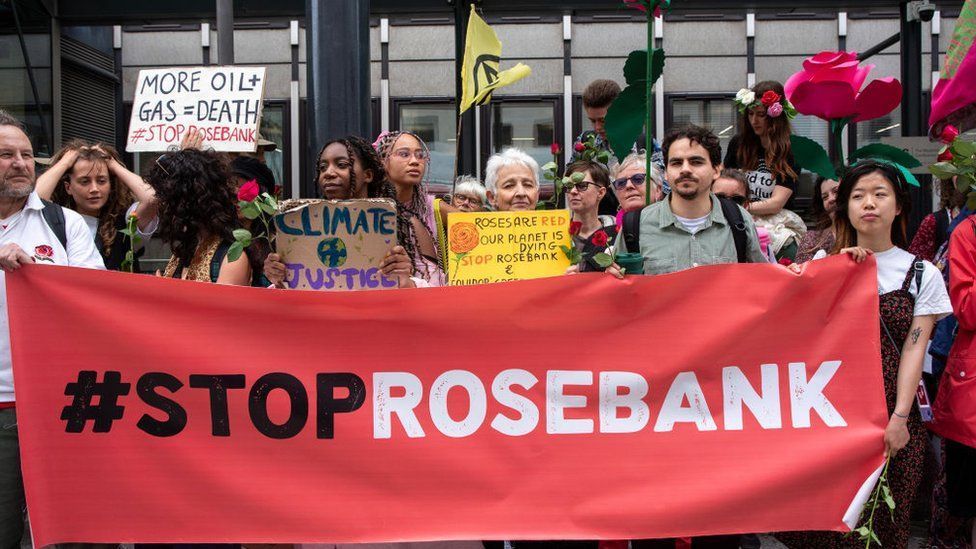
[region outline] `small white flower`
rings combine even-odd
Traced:
[[[756,93],[748,89],[741,89],[736,96],[736,101],[741,104],[745,106],[749,106],[753,104],[756,100]]]

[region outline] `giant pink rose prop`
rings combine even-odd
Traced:
[[[881,117],[895,109],[901,103],[902,89],[900,82],[892,77],[877,79],[860,89],[874,65],[859,66],[856,52],[835,52],[825,51],[803,61],[804,69],[790,77],[784,86],[785,93],[798,112],[828,120],[846,119],[855,122]]]

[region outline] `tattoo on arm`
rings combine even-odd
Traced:
[[[910,333],[912,344],[916,344],[920,336],[922,331],[920,327],[917,327]]]

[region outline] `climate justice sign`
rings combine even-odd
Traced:
[[[126,148],[128,152],[164,152],[171,146],[178,145],[187,131],[197,129],[202,132],[205,145],[218,151],[239,152],[252,152],[256,150],[263,103],[262,99],[265,80],[265,67],[226,66],[222,67],[191,67],[141,70],[137,80]]]
[[[876,281],[872,260],[859,266],[842,256],[811,263],[801,276],[774,265],[716,265],[669,275],[617,278],[591,274],[487,285],[374,292],[301,292],[224,286],[32,264],[6,277],[26,494],[36,543],[85,542],[363,542],[468,539],[629,539],[786,530],[846,529],[854,521],[881,463],[886,412],[881,376]]]

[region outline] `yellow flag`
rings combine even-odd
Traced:
[[[499,72],[499,64],[502,46],[495,33],[477,14],[472,4],[468,23],[462,68],[462,94],[460,112],[464,112],[474,104],[483,104],[487,103],[493,90],[513,83],[530,74],[531,68],[521,63],[509,69]]]

